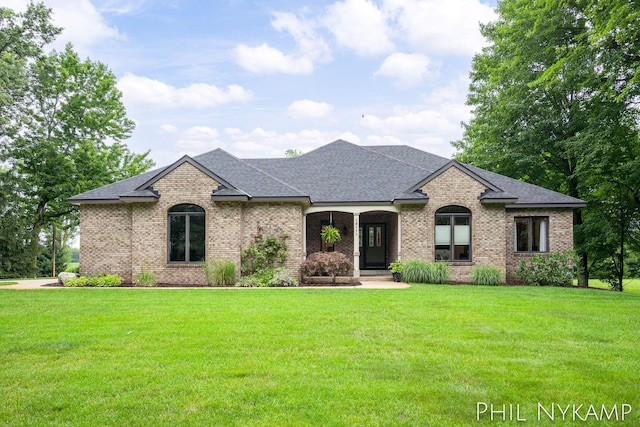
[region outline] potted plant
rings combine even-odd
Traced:
[[[391,271],[395,282],[400,282],[402,278],[402,273],[403,265],[401,261],[395,261],[397,262],[393,262],[388,266]]]
[[[340,231],[336,228],[331,225],[326,225],[321,231],[321,237],[324,242],[326,242],[328,248],[333,246],[337,242],[341,240]]]

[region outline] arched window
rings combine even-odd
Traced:
[[[459,206],[447,206],[436,211],[435,220],[435,257],[436,261],[471,261],[471,213],[469,209]]]
[[[199,206],[192,204],[180,204],[169,209],[168,216],[168,256],[169,262],[202,262],[205,258],[205,210]]]

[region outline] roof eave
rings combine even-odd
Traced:
[[[492,199],[486,198],[488,199],[480,199],[481,204],[513,204],[517,202],[518,198],[496,198]]]
[[[587,206],[587,202],[576,202],[574,203],[517,203],[506,205],[505,208],[510,209],[537,208],[583,208]]]
[[[66,200],[71,204],[79,206],[79,205],[86,204],[113,204],[122,203],[119,198],[117,199],[76,199],[70,198]]]

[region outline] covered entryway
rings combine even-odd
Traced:
[[[373,269],[378,270],[384,270],[388,267],[386,252],[386,223],[367,223],[361,225],[360,240],[360,269],[363,270]]]
[[[399,208],[393,206],[313,206],[308,208],[304,217],[304,228],[303,246],[305,256],[322,250],[335,251],[343,253],[353,259],[354,269],[354,277],[360,277],[360,270],[386,270],[390,262],[395,261],[400,258],[400,233]],[[324,248],[320,236],[321,228],[329,223],[341,232],[342,240],[336,243],[333,248]]]

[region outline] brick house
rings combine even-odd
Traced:
[[[332,248],[353,258],[355,278],[363,271],[386,269],[390,262],[415,258],[450,263],[455,281],[468,281],[473,265],[490,265],[501,269],[509,281],[517,280],[515,270],[519,260],[536,254],[571,249],[573,236],[573,210],[585,206],[584,201],[406,146],[359,146],[339,140],[296,158],[262,159],[239,159],[219,149],[192,158],[185,156],[171,165],[71,197],[69,201],[80,206],[81,268],[83,274],[116,273],[130,281],[143,268],[154,271],[160,283],[204,284],[203,258],[233,259],[239,267],[241,250],[250,244],[258,226],[269,234],[283,231],[289,235],[287,267],[295,271],[307,254],[323,250],[319,232],[325,224],[334,224],[344,237]]]

